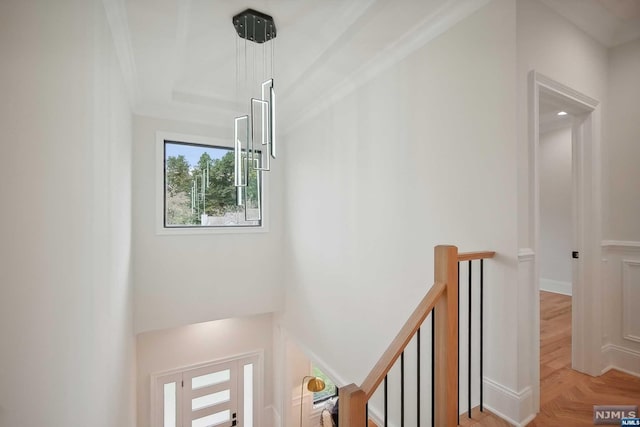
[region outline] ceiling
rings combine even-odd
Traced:
[[[576,101],[564,97],[554,92],[548,91],[543,88],[540,92],[539,99],[539,130],[541,134],[554,130],[569,127],[573,124],[574,118],[582,116],[590,111],[588,108]],[[568,114],[559,116],[558,112],[564,112]]]
[[[613,47],[640,38],[640,0],[542,0],[541,1],[582,30],[607,47]]]
[[[126,63],[123,67],[134,99],[134,111],[139,114],[163,118],[201,122],[229,130],[234,116],[245,113],[248,97],[236,95],[236,74],[237,48],[240,52],[240,87],[244,83],[243,58],[244,41],[237,36],[231,18],[248,7],[273,16],[278,33],[274,46],[274,73],[280,121],[288,123],[315,108],[325,100],[363,82],[374,72],[403,57],[486,4],[488,0],[249,0],[242,2],[231,0],[105,0],[119,56]],[[263,47],[270,53],[270,42],[260,46],[249,41],[247,50],[250,66],[247,80],[259,82],[261,76]],[[253,79],[252,55],[258,58],[258,75]]]
[[[290,124],[365,81],[376,73],[407,55],[486,4],[489,0],[250,0],[242,2],[234,0],[104,0],[127,82],[131,90],[136,113],[161,118],[201,122],[219,128],[223,134],[231,133],[233,116],[245,113],[248,97],[236,95],[236,74],[237,48],[242,65],[243,41],[237,36],[231,21],[232,16],[249,7],[273,16],[278,33],[274,46],[275,55],[274,72],[280,121]],[[633,37],[640,37],[640,0],[541,0],[608,46],[612,46]],[[249,44],[247,53],[260,59],[264,45]],[[254,79],[252,66],[247,79],[258,82],[261,73]],[[244,75],[241,69],[239,80],[243,83]]]

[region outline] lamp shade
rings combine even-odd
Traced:
[[[317,377],[312,377],[314,378],[310,379],[307,385],[307,389],[311,392],[318,392],[324,390],[326,386],[324,381],[321,378]]]

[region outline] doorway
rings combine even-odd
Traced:
[[[540,374],[542,402],[549,398],[548,385],[550,380],[572,366],[571,335],[572,294],[573,286],[581,286],[573,277],[573,255],[580,256],[574,250],[577,246],[575,227],[577,211],[574,207],[573,154],[572,128],[574,121],[587,112],[559,97],[553,96],[542,90],[539,99],[539,208],[540,234],[538,258],[539,263],[540,315]]]
[[[532,71],[529,76],[529,140],[531,215],[530,229],[535,257],[533,272],[534,308],[533,312],[534,338],[533,346],[536,356],[532,362],[535,408],[540,408],[540,308],[539,291],[550,285],[556,291],[562,290],[571,294],[571,367],[575,370],[594,376],[600,375],[601,320],[601,304],[599,295],[601,224],[600,181],[600,142],[599,137],[600,115],[599,102],[542,74]],[[564,156],[564,168],[558,174],[564,178],[564,184],[555,187],[543,160],[561,154]],[[542,239],[555,231],[552,226],[549,230],[548,212],[542,213],[543,203],[564,214],[560,224],[553,224],[557,229],[561,228],[563,232],[552,235],[553,245]],[[564,140],[564,146],[548,146],[548,152],[543,152],[541,144],[553,144],[545,136],[546,131],[555,131],[556,142]],[[551,186],[552,197],[541,192]],[[554,244],[557,250],[556,256],[548,252]],[[548,274],[557,274],[555,282],[550,282]],[[557,265],[548,265],[548,260],[559,261]]]
[[[210,426],[225,427],[258,427],[258,399],[256,395],[260,374],[260,357],[256,355],[209,363],[165,373],[152,375],[152,427],[206,427]]]

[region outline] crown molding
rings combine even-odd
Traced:
[[[229,113],[223,114],[212,114],[211,111],[203,109],[189,109],[182,106],[167,105],[163,103],[139,103],[133,107],[133,114],[139,116],[163,120],[181,122],[191,123],[208,126],[212,131],[212,135],[229,140],[233,140],[233,129],[232,122],[229,121]]]
[[[550,89],[552,92],[556,92],[564,94],[564,96],[569,98],[583,105],[590,107],[591,109],[595,109],[599,105],[599,101],[554,80],[547,76],[536,71],[533,71],[533,78],[540,86],[546,89]]]
[[[288,133],[320,113],[333,104],[367,83],[382,72],[405,58],[490,2],[490,0],[449,0],[442,6],[432,13],[378,53],[370,60],[366,62],[352,72],[343,80],[324,92],[329,95],[323,98],[285,129],[284,134]]]
[[[129,29],[126,8],[123,0],[102,0],[105,11],[116,53],[119,62],[125,85],[127,89],[130,104],[133,108],[139,99],[140,92],[137,82],[137,73]]]

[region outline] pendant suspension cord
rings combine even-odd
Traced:
[[[239,93],[239,41],[239,37],[235,37],[235,100],[236,104],[239,101],[240,97],[238,91]]]
[[[275,79],[274,69],[275,49],[275,37],[272,37],[271,42],[271,78],[274,79]]]
[[[245,60],[244,67],[245,72],[244,87],[242,98],[246,100],[246,94],[248,86],[248,56],[247,48],[248,28],[248,19],[246,15],[244,19],[245,20],[244,31],[245,29],[244,46],[244,56]],[[245,150],[245,155],[241,157],[240,161],[244,168],[242,171],[244,181],[243,181],[245,185],[248,185],[249,179],[248,153],[249,147],[249,141],[250,135],[247,135],[247,139],[245,142],[246,145]],[[241,197],[243,202],[245,212],[244,214],[246,219],[246,205],[247,189],[243,189]]]
[[[248,25],[247,18],[245,15],[244,21],[245,19],[244,30],[245,28],[244,47],[244,70],[245,72],[244,81],[245,86],[244,91],[248,85],[248,77],[247,72],[248,74],[247,67],[248,63],[247,58],[247,47]],[[243,98],[245,94],[243,92]]]
[[[263,75],[262,82],[263,82],[268,79],[267,78],[267,52],[266,48],[267,32],[267,26],[265,21],[264,30],[264,37],[265,41],[263,44]]]
[[[257,51],[255,46],[256,45],[252,46],[253,56],[253,62],[252,71],[253,69],[252,83],[251,81],[252,86],[251,97],[254,97],[255,93],[255,89],[257,78],[256,80],[257,75],[256,68],[257,59],[256,61],[257,55]],[[254,17],[253,24],[253,34],[255,38],[256,36],[255,26],[256,24],[255,19]],[[255,44],[255,40],[254,39],[254,44]],[[252,110],[251,113],[253,113]]]

